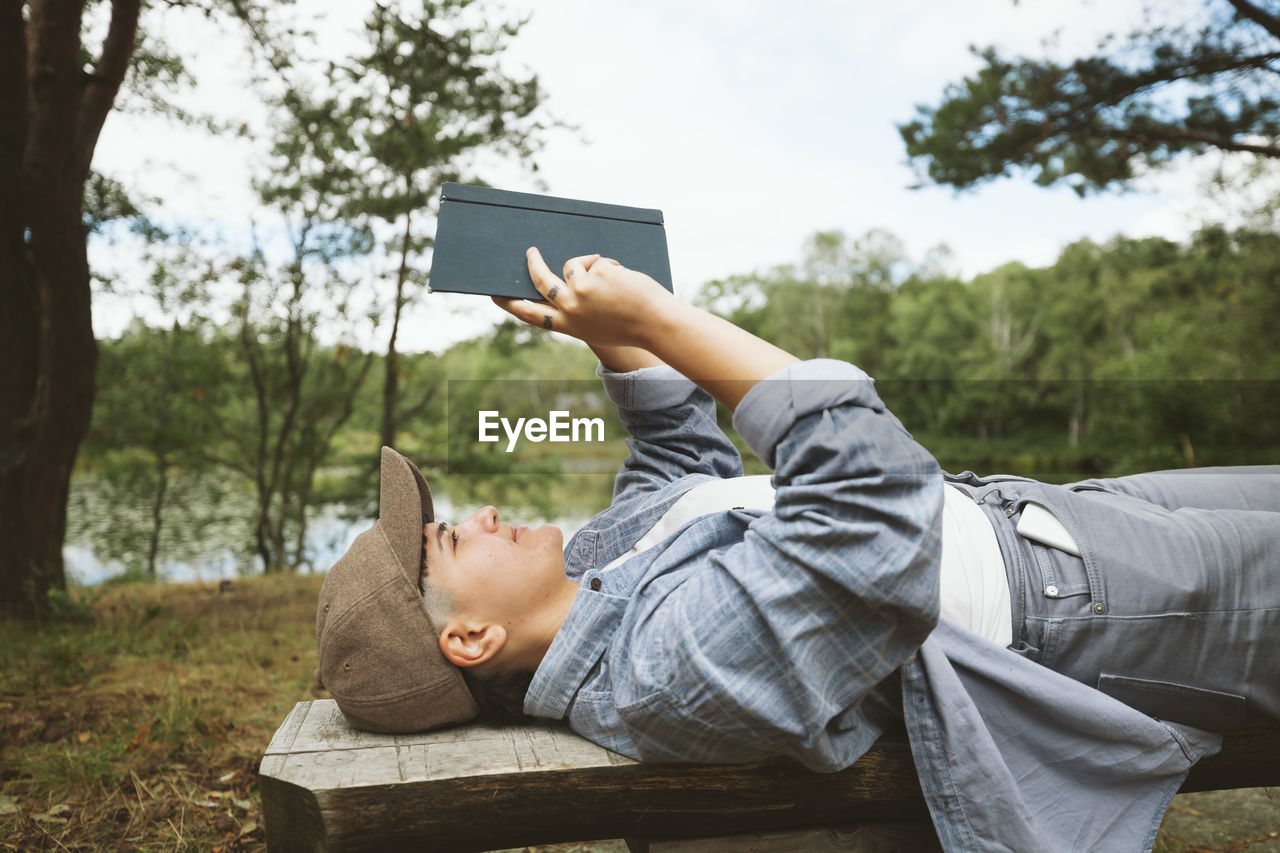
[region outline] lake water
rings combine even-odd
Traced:
[[[202,484],[198,487],[173,484],[173,505],[166,510],[157,571],[160,580],[175,582],[213,582],[261,573],[259,561],[249,549],[253,534],[247,521],[253,504],[249,495]],[[126,574],[131,563],[136,575],[142,564],[150,531],[150,507],[121,499],[119,490],[84,477],[74,480],[68,511],[68,536],[63,551],[69,584],[89,587]],[[321,507],[309,519],[305,547],[308,564],[299,571],[323,573],[344,553],[358,534],[370,526],[371,519],[351,520],[341,505]],[[566,541],[592,516],[584,513],[558,515],[548,518],[532,510],[503,511],[503,520],[523,524],[553,523],[564,531]],[[448,494],[433,489],[433,501],[438,519],[453,521],[466,518],[484,505],[477,503],[454,503]]]
[[[160,580],[175,582],[215,582],[262,572],[252,545],[253,496],[243,484],[212,478],[189,483],[175,474],[167,492],[157,571]],[[142,577],[151,530],[151,508],[146,489],[120,480],[106,481],[83,475],[74,478],[68,509],[68,533],[64,553],[68,582],[74,585],[96,585],[120,576]],[[456,502],[439,481],[432,492],[438,519],[453,521],[464,519],[488,502],[498,504],[504,521],[522,524],[554,523],[564,531],[566,540],[591,518],[592,511],[520,509],[529,494],[512,487],[515,477],[508,476],[497,480],[475,477],[456,485],[468,499]],[[324,573],[344,553],[356,536],[371,524],[371,518],[354,519],[342,505],[319,507],[309,516],[302,573]],[[562,507],[574,503],[602,508],[608,503],[612,477],[566,478],[553,484],[549,504]],[[1078,480],[1078,475],[1060,474],[1043,478],[1050,481]]]

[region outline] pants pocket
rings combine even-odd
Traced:
[[[1245,696],[1173,682],[1101,673],[1097,685],[1099,690],[1133,708],[1158,719],[1179,723],[1214,732],[1234,731],[1246,727],[1246,701]]]
[[[1040,586],[1039,594],[1045,598],[1054,599],[1066,599],[1091,593],[1091,585],[1086,566],[1082,558],[1031,540],[1025,540],[1035,560],[1039,573]]]

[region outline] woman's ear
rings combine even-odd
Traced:
[[[453,664],[460,667],[469,667],[484,663],[492,658],[505,646],[507,635],[503,626],[493,624],[469,625],[460,621],[451,621],[440,633],[439,643],[444,656]]]

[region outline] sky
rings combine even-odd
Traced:
[[[918,188],[895,125],[913,119],[915,104],[937,104],[946,86],[979,68],[968,47],[993,44],[1012,52],[1069,56],[1088,49],[1107,31],[1124,31],[1141,19],[1142,0],[1046,2],[908,0],[874,3],[840,0],[653,0],[525,0],[500,5],[482,0],[479,5],[494,18],[530,17],[503,59],[511,73],[537,73],[550,114],[579,128],[549,133],[536,176],[511,162],[489,162],[483,177],[494,186],[556,195],[663,210],[676,293],[688,300],[708,280],[801,260],[805,238],[819,230],[842,230],[853,237],[876,227],[896,234],[916,260],[940,243],[949,247],[951,271],[966,278],[1014,260],[1035,266],[1051,264],[1064,244],[1083,238],[1159,235],[1182,240],[1209,215],[1199,189],[1215,158],[1189,162],[1144,180],[1133,191],[1080,198],[1066,188],[1042,189],[1026,178],[1001,179],[962,193],[939,187]],[[248,178],[261,168],[266,113],[253,101],[235,36],[171,12],[153,25],[186,53],[200,83],[189,100],[217,114],[243,117],[251,132],[245,138],[213,138],[152,118],[114,114],[103,129],[95,167],[164,201],[165,216],[242,240],[251,222],[262,228],[270,217],[254,201]],[[402,351],[439,350],[507,316],[479,297],[431,293],[411,308],[401,331]],[[299,10],[318,32],[314,55],[334,55],[355,43],[366,2],[299,0]],[[105,295],[94,304],[97,335],[117,335],[143,304]],[[124,245],[94,247],[92,262],[126,277],[143,274]],[[366,344],[378,347],[382,332],[368,331]],[[1056,45],[1041,44],[1057,32]]]

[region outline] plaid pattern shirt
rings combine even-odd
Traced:
[[[882,404],[866,374],[850,364],[825,360],[798,364],[751,389],[734,414],[735,429],[774,470],[774,512],[735,510],[700,517],[657,545],[606,571],[600,569],[628,550],[685,491],[706,479],[742,476],[741,458],[715,421],[715,404],[705,392],[666,368],[603,376],[632,439],[611,507],[578,532],[565,549],[568,572],[582,581],[582,590],[531,686],[525,709],[540,716],[567,717],[577,732],[616,751],[647,760],[746,761],[786,754],[816,769],[834,770],[852,763],[878,737],[897,698],[885,682],[920,645],[937,621],[942,479],[936,463]]]
[[[575,731],[602,746],[641,760],[734,763],[786,756],[823,772],[854,763],[894,720],[905,720],[925,796],[945,850],[1149,850],[1164,809],[1193,760],[1214,749],[948,622],[938,623],[938,581],[943,473],[886,408],[864,372],[840,361],[814,360],[792,366],[751,389],[733,416],[734,429],[774,472],[774,511],[734,509],[698,517],[650,549],[612,566],[687,490],[710,479],[742,476],[741,458],[716,423],[714,401],[668,367],[600,375],[632,438],[610,505],[566,543],[566,572],[582,583],[573,606],[532,680],[524,705],[528,714],[567,721]]]

